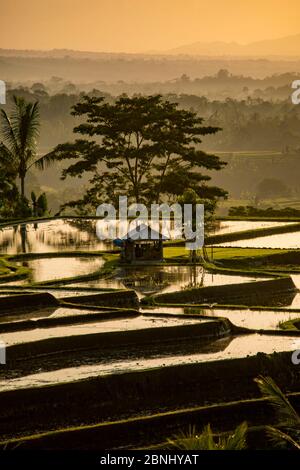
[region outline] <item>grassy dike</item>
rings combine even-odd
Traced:
[[[299,313],[299,318],[295,319],[292,319],[285,322],[280,322],[279,325],[280,329],[281,329],[288,332],[299,332],[300,334],[300,315]],[[300,342],[299,343],[300,345]]]
[[[202,259],[197,263],[204,266],[208,271],[228,274],[232,274],[279,277],[292,273],[296,273],[300,272],[300,250],[287,249],[289,250],[260,248],[230,248],[214,247],[213,249],[207,248],[209,261]],[[189,260],[189,252],[183,247],[165,247],[164,252],[165,262],[169,264],[187,264]]]
[[[117,254],[104,252],[57,252],[59,253],[27,254],[19,254],[14,256],[10,256],[9,260],[16,261],[23,261],[35,259],[61,257],[90,257],[102,257],[105,261],[103,266],[99,269],[93,272],[88,274],[64,278],[48,280],[39,282],[29,282],[25,287],[50,286],[56,286],[66,284],[92,280],[100,278],[108,278],[112,276],[114,271],[118,265],[119,258]],[[26,273],[25,277],[29,276],[30,270],[27,268],[23,268]]]
[[[5,257],[0,257],[0,284],[3,283],[14,281],[26,278],[30,272],[28,268],[22,266],[18,266],[14,263],[13,262],[11,257]]]
[[[287,250],[267,248],[250,248],[228,247],[207,247],[207,251],[209,258],[211,258],[215,261],[219,261],[229,259],[236,259],[240,260],[246,258],[260,259],[260,257],[264,257],[285,252],[295,253],[295,252],[300,250]],[[185,246],[170,246],[167,242],[164,246],[164,260],[171,263],[178,261],[189,261],[189,250],[186,249]]]

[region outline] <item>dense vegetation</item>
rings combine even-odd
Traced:
[[[296,217],[300,217],[300,210],[294,208],[288,207],[277,209],[270,207],[265,209],[251,206],[238,206],[229,208],[229,216],[254,217],[286,217],[291,218]]]
[[[59,145],[44,158],[47,162],[71,160],[71,164],[63,172],[62,177],[81,177],[85,173],[89,174],[89,186],[82,199],[70,201],[68,205],[82,209],[96,209],[101,202],[118,203],[119,196],[125,195],[133,202],[150,204],[176,200],[188,189],[192,190],[200,200],[213,212],[217,199],[226,197],[226,192],[218,187],[208,185],[210,178],[203,170],[220,170],[225,164],[215,155],[206,153],[199,148],[203,136],[215,134],[220,128],[204,125],[203,120],[196,113],[178,108],[177,104],[166,101],[159,95],[141,97],[121,97],[113,104],[108,103],[103,97],[94,97],[84,96],[82,100],[74,106],[72,114],[82,118],[82,122],[74,128],[74,132],[84,137],[71,142]]]
[[[300,147],[300,138],[298,130],[300,125],[300,107],[292,104],[290,99],[291,91],[290,82],[284,98],[279,99],[274,96],[252,96],[247,93],[237,98],[226,97],[217,99],[204,95],[203,89],[199,86],[199,93],[182,93],[181,86],[176,93],[165,92],[164,97],[173,103],[177,102],[180,108],[194,111],[207,120],[210,125],[223,128],[223,132],[219,134],[217,139],[205,140],[206,147],[224,151],[248,150],[274,150],[285,152],[292,152],[295,148]],[[22,96],[29,101],[39,100],[41,120],[40,148],[44,150],[63,142],[71,137],[74,123],[69,109],[77,103],[84,92],[72,84],[62,87],[54,95],[41,83],[36,83],[29,87],[12,88],[8,93],[8,103],[14,94]],[[113,95],[104,91],[100,85],[98,89],[92,89],[86,93],[90,96],[104,96],[109,103],[113,103],[118,95]]]
[[[69,111],[80,101],[85,92],[90,97],[105,98],[106,103],[113,105],[118,98],[118,94],[126,91],[130,94],[134,92],[150,93],[152,91],[164,92],[164,98],[171,103],[178,103],[178,108],[196,113],[204,119],[205,125],[209,127],[222,128],[216,135],[204,135],[201,149],[209,153],[217,153],[227,164],[222,172],[208,170],[206,174],[212,178],[212,184],[223,188],[227,191],[232,202],[222,206],[224,216],[231,205],[251,205],[256,206],[259,201],[265,207],[277,205],[275,198],[286,198],[282,206],[294,205],[299,198],[299,188],[297,175],[300,170],[300,161],[298,157],[300,146],[300,106],[293,105],[290,98],[291,90],[290,85],[296,74],[289,73],[272,75],[262,78],[257,78],[229,73],[224,69],[215,74],[193,79],[185,75],[170,82],[157,82],[155,86],[139,83],[111,83],[101,82],[76,84],[58,77],[36,82],[32,81],[22,85],[8,87],[8,109],[14,93],[30,102],[39,102],[40,121],[41,125],[37,152],[40,157],[61,143],[74,141],[73,126],[82,122],[82,116],[73,117]],[[73,181],[68,178],[64,182],[59,179],[66,166],[65,161],[57,161],[56,165],[38,173],[32,166],[27,175],[28,197],[33,190],[36,194],[47,193],[49,209],[53,215],[59,210],[60,206],[71,200],[81,199],[88,187],[89,175],[85,172],[79,185],[74,186]],[[268,198],[260,191],[266,178],[277,179],[278,193]]]

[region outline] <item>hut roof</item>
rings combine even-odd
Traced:
[[[149,226],[145,224],[140,224],[135,228],[129,231],[126,235],[122,237],[123,240],[130,239],[135,241],[140,240],[169,240],[169,237],[168,237],[161,233],[153,229]]]

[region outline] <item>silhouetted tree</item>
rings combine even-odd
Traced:
[[[32,205],[33,211],[33,216],[36,217],[40,217],[44,216],[47,212],[48,208],[47,198],[45,193],[42,193],[38,198],[36,195],[34,191],[32,191],[31,194]]]
[[[203,120],[193,112],[179,109],[176,103],[164,101],[160,95],[155,96],[121,97],[113,104],[106,103],[103,97],[91,97],[85,96],[81,102],[74,106],[73,114],[86,120],[76,127],[73,131],[87,137],[74,142],[59,145],[45,157],[45,161],[76,159],[73,163],[63,171],[62,177],[73,176],[81,177],[86,172],[91,173],[90,187],[81,201],[73,201],[70,205],[90,204],[96,206],[105,199],[112,201],[120,194],[126,194],[137,202],[159,202],[162,197],[182,194],[183,190],[191,187],[200,197],[209,199],[226,196],[226,192],[218,188],[209,188],[205,183],[211,178],[201,173],[200,169],[219,170],[225,165],[217,156],[208,154],[198,148],[202,136],[216,133],[220,128],[203,125]]]
[[[37,159],[36,154],[37,139],[39,134],[39,126],[40,128],[39,117],[38,102],[32,103],[28,103],[22,98],[13,96],[13,109],[10,116],[2,109],[1,112],[1,126],[3,142],[0,147],[0,159],[9,157],[11,166],[14,167],[21,181],[21,196],[25,198],[25,178],[28,170],[32,165],[40,163],[41,159]]]

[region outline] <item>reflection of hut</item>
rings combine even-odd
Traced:
[[[156,231],[145,224],[141,224],[129,232],[122,239],[122,247],[121,256],[122,260],[126,262],[153,261],[163,260],[163,241],[169,239],[164,235]]]

